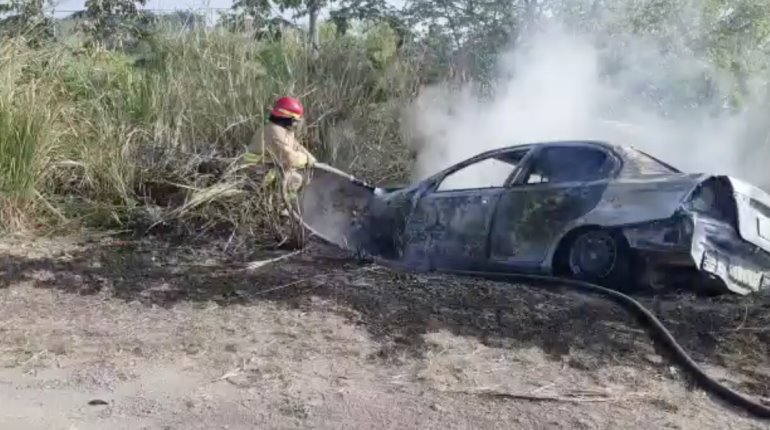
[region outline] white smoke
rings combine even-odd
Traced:
[[[406,114],[405,131],[418,153],[413,173],[414,179],[421,179],[484,150],[520,143],[551,140],[594,139],[631,144],[686,171],[731,174],[759,184],[768,182],[762,166],[770,165],[767,158],[754,162],[753,168],[747,168],[742,155],[752,116],[751,110],[730,114],[720,106],[710,106],[697,109],[681,109],[673,115],[665,115],[665,108],[650,105],[641,93],[646,90],[664,92],[681,84],[698,85],[707,71],[712,76],[719,75],[709,64],[693,55],[667,54],[654,44],[632,37],[623,40],[624,49],[615,54],[615,69],[608,80],[602,72],[602,55],[606,52],[595,35],[575,34],[558,25],[550,24],[529,35],[527,44],[518,44],[517,48],[500,56],[498,63],[498,83],[493,97],[481,99],[471,87],[457,89],[444,85],[425,88]]]

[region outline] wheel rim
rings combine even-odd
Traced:
[[[618,249],[615,241],[607,232],[598,230],[586,233],[578,237],[574,242],[570,250],[569,263],[571,270],[573,274],[587,276],[601,279],[606,277],[613,271],[617,259]]]

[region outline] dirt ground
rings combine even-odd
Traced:
[[[207,249],[174,246],[160,241],[124,242],[113,240],[30,240],[6,238],[0,242],[0,429],[8,429],[499,429],[764,429],[769,425],[732,409],[695,388],[662,351],[658,351],[642,327],[611,302],[549,287],[506,284],[435,275],[398,273],[353,261],[331,248],[316,243],[305,252],[255,268]],[[680,294],[656,299],[643,298],[699,363],[712,375],[756,398],[770,396],[770,297],[705,299]]]

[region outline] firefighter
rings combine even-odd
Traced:
[[[247,155],[247,160],[253,163],[264,161],[272,164],[273,168],[268,171],[265,180],[271,182],[280,177],[282,189],[286,197],[292,198],[303,183],[303,177],[298,170],[312,166],[316,161],[315,157],[298,141],[295,133],[302,121],[304,114],[304,108],[298,98],[288,97],[281,97],[275,103],[272,108],[267,126],[255,135]]]

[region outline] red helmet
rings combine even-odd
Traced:
[[[299,99],[291,97],[280,97],[275,103],[271,111],[271,115],[282,118],[289,118],[297,120],[301,119],[304,113],[304,109]]]

